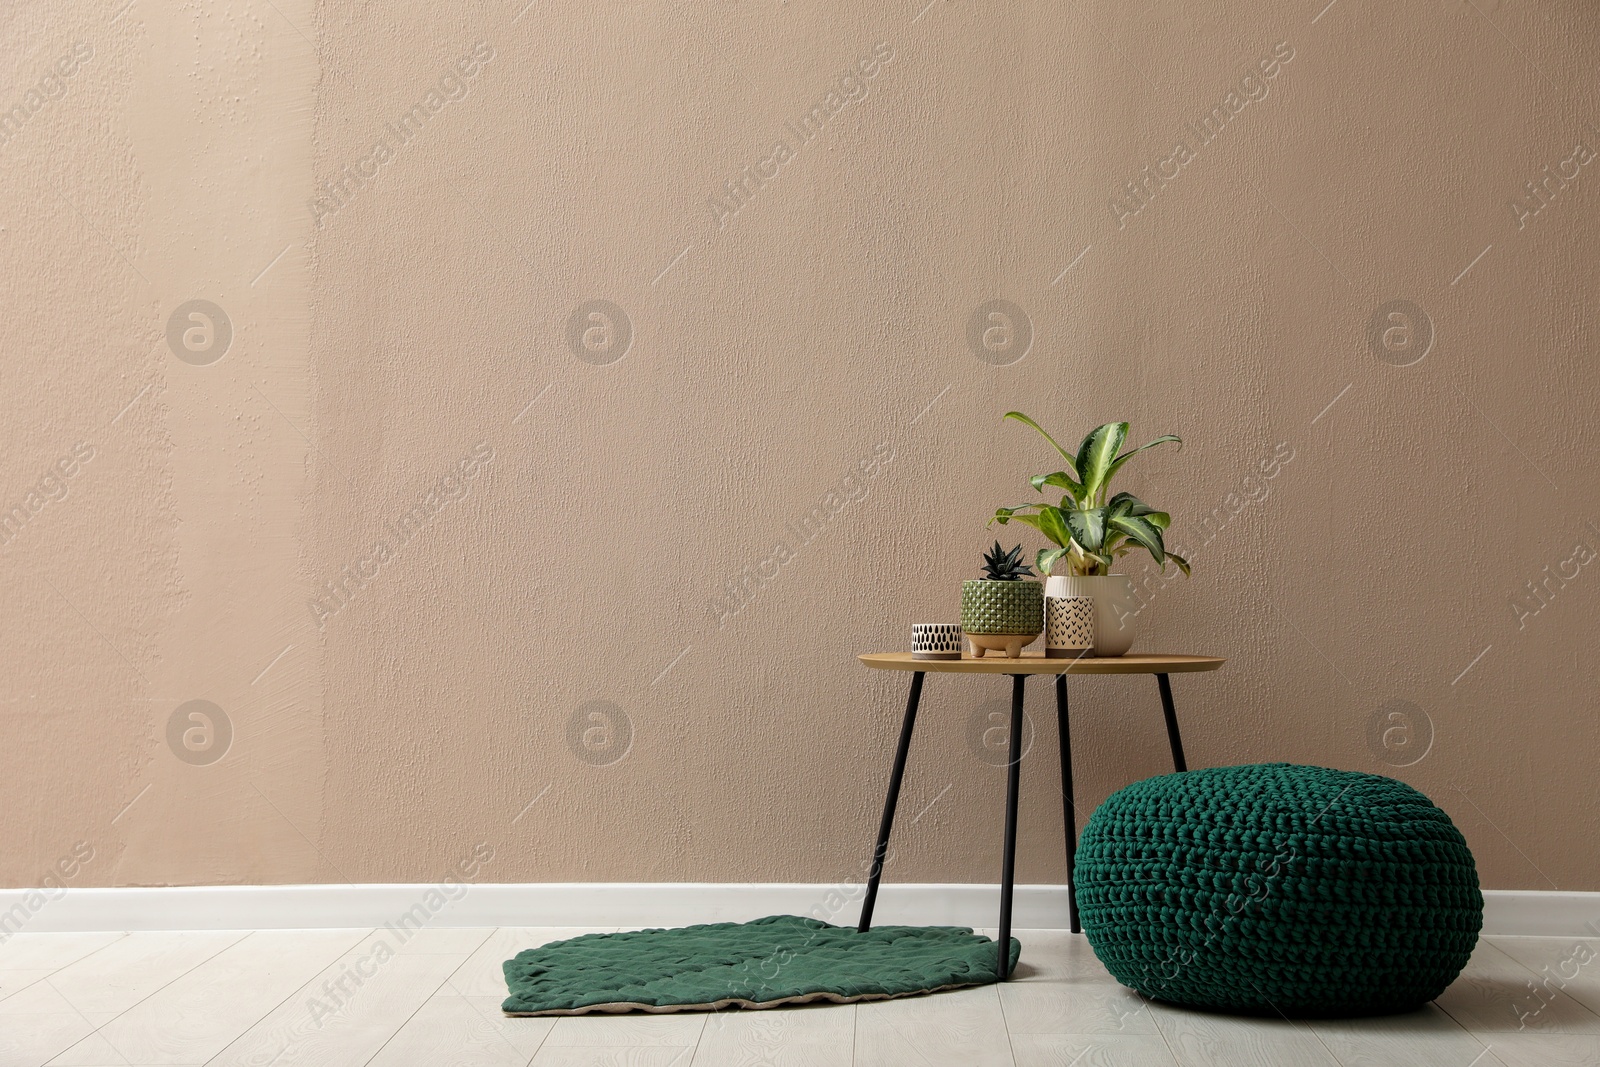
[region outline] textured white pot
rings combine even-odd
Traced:
[[[1094,599],[1095,656],[1112,657],[1124,655],[1131,649],[1136,635],[1136,614],[1140,606],[1135,596],[1132,580],[1125,575],[1092,576],[1051,576],[1046,579],[1045,596],[1086,596]]]

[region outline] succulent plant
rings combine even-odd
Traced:
[[[1019,581],[1033,573],[1028,564],[1021,561],[1022,546],[1018,544],[1008,551],[1003,549],[997,540],[992,549],[984,554],[984,579],[996,581]]]
[[[1007,551],[997,541],[991,550],[984,554],[984,578],[963,581],[961,619],[963,630],[974,647],[974,654],[981,657],[985,649],[1003,648],[1008,658],[1020,656],[1022,647],[1032,641],[1043,629],[1044,615],[1043,585],[1039,582],[1021,580],[1033,572],[1021,559],[1022,548],[1020,544]],[[997,635],[1007,639],[999,644],[985,643],[986,639]]]

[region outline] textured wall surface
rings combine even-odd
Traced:
[[[0,525],[7,886],[438,880],[488,842],[483,880],[835,881],[858,878],[875,824],[907,679],[867,673],[854,654],[905,646],[911,622],[953,620],[995,507],[1028,499],[1026,475],[1054,469],[1041,441],[999,415],[1020,407],[1070,439],[1115,417],[1187,441],[1129,465],[1119,485],[1168,510],[1195,577],[1165,581],[1130,556],[1146,597],[1139,648],[1228,656],[1222,673],[1174,680],[1192,766],[1284,759],[1395,775],[1435,797],[1465,831],[1488,887],[1600,889],[1594,801],[1597,577],[1594,343],[1599,13],[1575,0],[1124,7],[1016,3],[468,4],[141,0],[133,6],[18,4],[5,9],[0,141],[4,449]],[[989,882],[998,877],[1003,775],[995,679],[931,679],[913,752],[891,879]],[[1105,677],[1073,688],[1081,808],[1168,765],[1153,681]],[[1033,744],[1023,770],[1022,879],[1062,880],[1061,818],[1047,686],[1034,682]]]

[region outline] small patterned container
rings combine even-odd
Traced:
[[[1093,655],[1094,631],[1094,599],[1087,596],[1046,596],[1045,658],[1075,659]]]
[[[967,635],[1024,635],[1026,644],[1043,630],[1043,583],[1030,580],[1006,581],[980,579],[964,581],[962,585],[961,623]]]
[[[960,624],[944,623],[925,623],[912,625],[912,658],[922,660],[958,660],[962,657],[963,641],[963,632]]]

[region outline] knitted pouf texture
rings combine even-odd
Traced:
[[[1481,928],[1483,904],[1472,854],[1446,814],[1412,786],[1377,775],[1279,763],[1215,768],[1154,777],[1119,790],[1094,811],[1078,845],[1075,876],[1082,927],[1096,955],[1116,980],[1153,999],[1189,1006],[1288,1016],[1350,1016],[1392,1013],[1416,1008],[1439,995],[1467,964]]]

